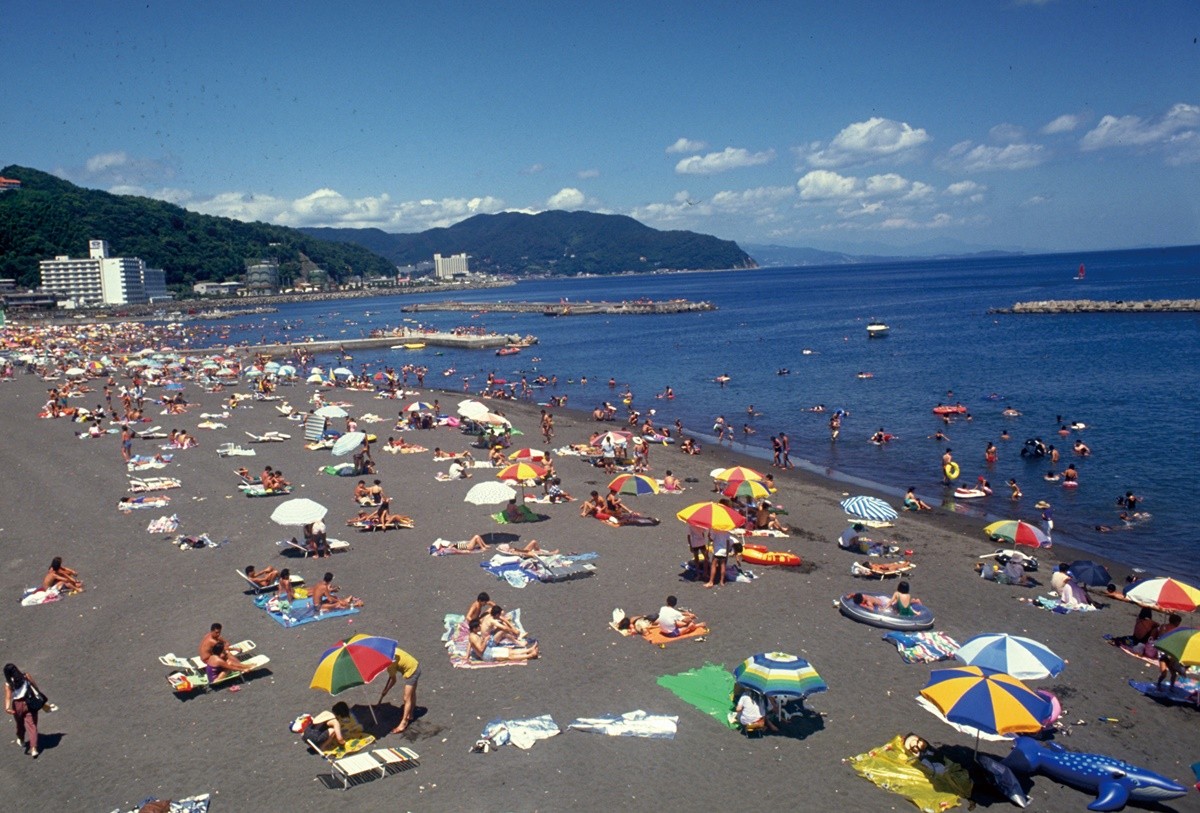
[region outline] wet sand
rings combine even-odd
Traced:
[[[758,581],[710,590],[678,577],[687,554],[683,527],[673,515],[689,503],[710,498],[710,469],[743,461],[736,453],[708,448],[698,458],[653,446],[652,471],[697,479],[684,494],[626,498],[631,507],[664,520],[655,528],[614,528],[578,516],[578,504],[533,507],[551,519],[534,525],[498,526],[488,518],[491,508],[463,503],[466,490],[493,473],[477,469],[473,481],[437,482],[431,454],[375,456],[394,511],[414,517],[416,529],[366,534],[347,528],[354,479],[317,474],[330,452],[304,450],[300,425],[287,423],[269,402],[235,410],[223,430],[196,429],[200,412],[221,412],[221,396],[186,387],[195,407],[185,416],[151,415],[162,428],[188,428],[202,443],[151,474],[179,477],[169,510],[116,511],[127,484],[117,436],[77,441],[77,424],[36,418],[48,385],[33,376],[0,385],[5,442],[0,448],[7,497],[0,508],[0,548],[4,561],[4,657],[31,673],[60,709],[42,718],[44,755],[34,762],[10,744],[0,765],[6,810],[109,810],[145,799],[212,792],[215,810],[374,810],[386,805],[415,810],[712,809],[745,805],[864,811],[910,809],[907,802],[858,778],[842,760],[911,730],[968,758],[973,741],[925,713],[913,700],[931,667],[905,664],[879,630],[843,619],[831,605],[837,595],[874,586],[848,573],[855,557],[832,542],[846,525],[839,486],[807,474],[775,472],[793,538],[767,542],[798,553],[815,567],[809,573],[757,567]],[[1161,706],[1128,688],[1127,679],[1152,679],[1156,671],[1106,645],[1102,633],[1128,634],[1137,608],[1116,602],[1095,613],[1055,615],[1017,600],[1045,593],[1054,564],[1072,552],[1057,548],[1041,556],[1041,591],[982,582],[971,567],[991,549],[977,521],[940,513],[902,516],[886,535],[914,552],[913,592],[935,611],[938,628],[961,642],[979,632],[1002,631],[1036,638],[1070,661],[1062,676],[1032,684],[1060,694],[1070,732],[1056,738],[1069,748],[1111,754],[1191,785],[1189,764],[1200,757],[1196,710]],[[420,768],[341,793],[315,780],[326,768],[286,727],[297,714],[327,709],[333,699],[308,687],[318,657],[329,646],[359,631],[393,637],[422,662],[417,719],[404,735],[385,735],[398,719],[399,688],[379,710],[381,745],[412,746],[423,758]],[[810,700],[823,726],[802,739],[779,737],[746,740],[657,686],[654,679],[712,662],[731,669],[748,655],[771,650],[791,651],[810,660],[831,688]],[[439,639],[445,613],[462,612],[481,589],[506,607],[521,607],[525,626],[541,643],[543,657],[525,668],[453,670]],[[597,575],[577,581],[515,589],[479,568],[480,554],[434,558],[426,551],[434,538],[464,539],[477,532],[509,532],[566,551],[598,551]],[[312,584],[329,569],[344,590],[367,600],[362,614],[284,629],[254,607],[235,571],[250,563],[292,567]],[[246,499],[237,490],[233,467],[282,468],[297,493],[327,505],[329,535],[351,542],[352,551],[321,561],[286,558],[275,542],[286,534],[268,519],[279,499]],[[251,638],[271,661],[269,673],[232,692],[228,687],[181,702],[170,690],[156,656],[169,652],[190,656],[214,620],[230,641]],[[662,649],[609,630],[612,609],[654,613],[669,592],[712,625],[706,641],[681,641]],[[679,715],[674,741],[613,738],[564,730],[574,718],[635,710]],[[525,751],[509,746],[487,756],[467,753],[488,720],[551,714],[564,732]],[[88,591],[45,606],[19,608],[20,589],[37,584],[55,554],[81,573]],[[177,512],[182,532],[230,540],[218,549],[183,551],[145,530],[151,518]],[[1030,797],[1038,809],[1082,809],[1092,798],[1037,776]],[[555,460],[566,489],[579,498],[609,479],[573,457]],[[352,415],[375,412],[389,421],[362,426],[386,439],[400,403],[349,391]],[[598,425],[577,414],[557,410],[556,446],[581,441]],[[468,445],[457,429],[404,433],[411,442],[455,451]],[[500,407],[537,447],[537,406],[503,402]],[[377,699],[382,680],[342,695],[369,724],[363,703]],[[291,433],[289,443],[249,445],[243,431]],[[229,440],[257,450],[256,457],[219,458],[214,449]],[[292,386],[281,393],[302,409],[310,388]],[[134,452],[151,453],[161,441],[138,440]],[[1174,809],[1196,809],[1195,794],[1173,803]],[[451,406],[461,395],[426,391]],[[984,743],[982,751],[1004,755],[1008,746]],[[1129,570],[1113,567],[1118,583]]]

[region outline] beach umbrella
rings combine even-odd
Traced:
[[[1057,676],[1065,666],[1065,662],[1046,646],[1032,639],[1000,633],[988,633],[975,636],[964,643],[955,653],[955,657],[967,664],[992,669],[1022,680],[1029,680]]]
[[[315,410],[314,414],[320,417],[327,418],[344,418],[348,416],[347,411],[339,406],[330,404],[321,407]]]
[[[313,366],[315,367],[310,368],[309,373],[311,375],[323,375],[324,371],[321,367],[317,366]]]
[[[620,474],[609,483],[609,490],[621,494],[635,496],[659,493],[659,485],[655,479],[641,474]]]
[[[321,657],[310,684],[310,688],[325,691],[335,696],[348,689],[369,683],[392,664],[398,644],[395,640],[383,637],[357,634],[327,650]],[[372,715],[375,716],[374,706],[370,705]]]
[[[77,377],[86,375],[86,371],[82,368],[78,367],[72,367],[65,370],[65,375],[72,377]]]
[[[597,445],[607,440],[614,445],[627,445],[632,441],[633,433],[620,430],[611,430],[606,432],[598,438],[596,440]]]
[[[267,361],[263,366],[263,370],[268,373],[277,373],[279,370],[281,365],[277,362],[273,361]]]
[[[766,696],[786,698],[802,698],[828,689],[827,684],[807,661],[794,655],[780,652],[769,652],[755,655],[742,662],[733,671],[735,684],[750,688]]]
[[[920,691],[950,722],[969,726],[987,734],[1034,733],[1040,731],[1052,712],[1051,702],[1011,675],[978,666],[965,666],[937,670],[932,673],[928,682]]]
[[[1181,664],[1185,666],[1200,665],[1200,630],[1193,628],[1178,628],[1157,639],[1153,645],[1160,651],[1169,653]]]
[[[366,438],[366,432],[357,431],[355,432],[348,432],[342,435],[334,442],[331,451],[334,456],[343,456],[352,452],[361,447]]]
[[[338,367],[332,371],[331,375],[335,377],[351,377],[354,375],[353,371],[347,368],[343,367]]]
[[[230,378],[238,376],[238,372],[232,368],[224,367],[217,370],[214,375],[221,377],[225,377]]]
[[[721,493],[727,497],[745,497],[756,500],[771,496],[771,491],[764,483],[757,480],[742,480],[728,483]]]
[[[313,384],[321,384],[324,380],[320,374],[312,374],[306,379],[306,383]]]
[[[488,412],[479,416],[475,420],[489,425],[495,427],[511,426],[511,422],[503,416]]]
[[[545,475],[545,469],[527,462],[522,461],[507,466],[499,471],[497,475],[497,479],[502,481],[507,480],[512,480],[522,482],[539,478]]]
[[[259,377],[263,375],[263,371],[256,368],[252,368],[244,372],[244,376],[248,378],[254,378]]]
[[[1045,533],[1032,524],[1018,520],[1003,520],[989,524],[983,531],[992,539],[1018,545],[1035,547],[1049,546],[1049,540]]]
[[[477,420],[490,412],[489,408],[485,405],[479,402],[467,399],[458,403],[458,407],[457,411],[460,416],[475,420]]]
[[[1160,577],[1133,583],[1123,591],[1126,598],[1138,604],[1156,607],[1163,610],[1195,611],[1200,604],[1200,590],[1184,582],[1168,577]]]
[[[1103,587],[1112,582],[1111,576],[1104,566],[1089,560],[1079,560],[1070,564],[1068,572],[1076,582],[1089,586]]]
[[[542,450],[527,447],[516,450],[508,455],[508,460],[523,460],[527,461],[544,460],[547,454]]]
[[[860,495],[851,497],[841,501],[840,505],[847,514],[861,519],[887,522],[898,518],[898,513],[890,504],[883,500],[872,496]]]
[[[280,376],[289,377],[296,375],[297,369],[292,365],[283,365],[278,368],[278,373]]]
[[[421,401],[416,401],[403,408],[403,411],[408,412],[418,412],[431,411],[433,408],[432,404]]]
[[[761,482],[765,480],[765,475],[751,468],[740,466],[735,466],[722,469],[712,473],[712,479],[728,483],[739,482],[745,480],[755,480]]]
[[[500,482],[486,481],[477,484],[470,489],[464,498],[464,502],[468,502],[477,505],[489,505],[505,503],[515,498],[517,493],[512,487]]]
[[[733,509],[720,503],[708,502],[702,502],[691,505],[675,514],[678,519],[694,527],[703,528],[718,531],[729,531],[743,526],[746,521],[744,517]]]
[[[287,526],[294,526],[307,525],[323,518],[327,514],[327,509],[315,501],[305,498],[293,498],[279,504],[270,516],[271,520],[280,525]]]

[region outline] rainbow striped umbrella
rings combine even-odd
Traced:
[[[721,493],[727,497],[746,497],[756,500],[769,497],[772,492],[764,483],[757,480],[730,481]]]
[[[983,529],[990,539],[1008,542],[1012,544],[1034,547],[1040,547],[1049,545],[1049,540],[1045,533],[1035,526],[1021,520],[1004,520],[989,524]]]
[[[544,469],[527,462],[519,462],[507,466],[498,472],[497,479],[502,480],[511,480],[522,482],[543,477],[546,473]]]
[[[639,474],[620,474],[609,483],[609,490],[620,494],[636,496],[647,494],[658,494],[660,489],[656,480],[647,476]]]
[[[1188,584],[1169,577],[1160,577],[1134,583],[1124,591],[1127,599],[1139,604],[1156,607],[1164,610],[1193,611],[1200,607],[1200,590]]]
[[[765,475],[748,467],[736,466],[720,470],[712,476],[714,480],[730,483],[748,480],[765,481]]]
[[[965,666],[934,671],[926,685],[920,691],[950,722],[971,727],[987,734],[1036,733],[1042,729],[1043,723],[1051,714],[1051,703],[1019,680],[1005,673],[983,667]]]
[[[333,696],[339,694],[344,690],[369,683],[392,663],[397,645],[395,640],[383,637],[357,634],[329,649],[322,656],[310,684],[310,688],[326,691]]]
[[[1159,638],[1154,644],[1157,649],[1170,654],[1183,665],[1200,665],[1200,630],[1193,628],[1178,628]]]
[[[828,687],[826,683],[806,660],[790,654],[779,652],[769,652],[755,655],[747,659],[737,666],[733,672],[735,683],[754,690],[766,696],[802,698],[818,692],[826,691]]]
[[[691,526],[719,531],[729,531],[743,526],[746,520],[742,515],[731,508],[720,503],[708,502],[704,502],[691,505],[677,513],[677,518]]]

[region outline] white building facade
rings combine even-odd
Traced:
[[[160,269],[147,269],[141,258],[110,257],[107,241],[92,239],[89,243],[89,258],[72,258],[62,255],[50,260],[39,261],[42,290],[57,292],[79,306],[142,304],[149,302],[151,292],[155,299],[170,299],[165,282],[165,273]]]
[[[469,274],[468,257],[466,253],[457,254],[444,257],[440,254],[435,253],[434,257],[435,275],[436,279],[448,279],[458,276],[465,276]]]

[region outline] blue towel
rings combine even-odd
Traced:
[[[267,604],[273,596],[265,595],[256,596],[253,603],[260,608],[264,609],[271,618],[284,627],[292,627],[332,618],[356,614],[361,611],[357,608],[353,608],[341,610],[331,610],[318,614],[314,609],[310,598],[299,599],[291,604],[290,610],[286,613],[272,611],[267,608]]]

